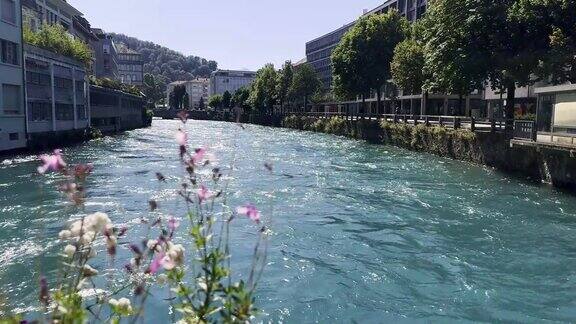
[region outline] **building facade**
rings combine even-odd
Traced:
[[[33,46],[25,45],[26,98],[28,133],[29,139],[33,141],[47,135],[57,135],[82,131],[89,127],[90,119],[86,70],[83,64],[66,57]]]
[[[111,36],[106,33],[101,29],[97,28],[93,28],[92,31],[96,36],[96,40],[90,43],[94,53],[94,59],[95,65],[93,69],[93,72],[96,78],[107,78],[115,80],[120,80],[118,70],[118,54],[116,46]]]
[[[0,117],[0,151],[21,148],[26,146],[26,131],[24,97],[24,76],[23,72],[22,23],[20,6],[21,6],[20,0],[0,0]]]
[[[124,47],[120,47],[118,54],[118,71],[119,77],[121,82],[130,85],[143,85],[143,73],[144,63],[141,54],[137,52]]]
[[[82,16],[83,14],[64,0],[22,0],[22,13],[25,24],[35,31],[43,25],[41,24],[58,24],[64,27],[71,35],[75,35],[73,21],[75,16]]]
[[[145,126],[145,98],[115,90],[91,85],[90,88],[90,97],[91,125],[104,133],[111,133],[129,130]]]
[[[306,45],[306,54],[307,62],[314,68],[323,84],[324,90],[330,90],[332,86],[331,55],[333,51],[340,41],[346,32],[350,30],[356,23],[352,22],[327,34],[310,41]],[[363,15],[387,13],[390,10],[396,10],[410,21],[413,22],[423,16],[426,11],[427,5],[426,0],[388,0],[381,5],[369,11],[365,11]]]
[[[166,102],[169,103],[170,94],[176,86],[183,85],[185,88],[190,100],[190,107],[186,107],[189,109],[193,109],[195,110],[202,109],[207,106],[207,102],[210,95],[210,80],[203,78],[196,78],[198,79],[187,81],[178,81],[171,83],[167,85]]]
[[[209,91],[210,96],[215,95],[222,95],[227,91],[233,94],[240,88],[250,86],[254,80],[256,76],[256,72],[250,71],[222,70],[218,70],[211,73]]]

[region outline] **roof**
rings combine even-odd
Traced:
[[[307,63],[307,59],[305,56],[304,58],[300,60],[295,63],[293,63],[293,66],[297,66]]]
[[[180,85],[188,83],[200,83],[198,82],[208,83],[209,81],[209,79],[203,78],[198,78],[191,80],[179,81],[175,81],[171,83],[167,84],[170,86],[170,85],[177,86],[175,85]]]
[[[81,16],[84,14],[71,5],[64,0],[46,0],[53,3],[60,8],[62,8],[66,11],[70,13],[73,16],[77,16],[75,15]]]
[[[576,92],[576,84],[565,84],[563,85],[551,86],[547,87],[543,87],[535,88],[535,93],[538,94],[561,93],[559,92]]]

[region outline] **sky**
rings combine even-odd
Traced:
[[[68,2],[82,12],[94,28],[101,28],[108,32],[121,33],[141,39],[154,42],[187,55],[194,55],[217,61],[220,69],[234,69],[255,70],[267,63],[274,63],[278,68],[286,60],[297,61],[305,57],[305,43],[356,19],[366,9],[370,10],[381,4],[385,0],[294,0],[288,1],[266,0],[68,0]]]

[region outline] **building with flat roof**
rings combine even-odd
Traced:
[[[207,102],[210,95],[209,89],[210,87],[210,80],[205,78],[198,78],[193,80],[187,81],[179,81],[173,82],[167,85],[167,93],[166,102],[169,103],[170,102],[169,98],[170,94],[176,86],[182,85],[184,86],[189,97],[190,103],[190,107],[185,108],[197,110],[207,106]]]
[[[92,41],[90,44],[94,52],[94,57],[95,65],[93,71],[96,78],[107,78],[115,80],[120,80],[118,70],[118,55],[117,48],[113,40],[112,36],[107,34],[101,29],[97,28],[93,28],[92,31],[96,36],[96,40]]]
[[[143,85],[143,75],[144,62],[141,54],[124,46],[118,46],[118,71],[119,77],[121,82],[130,85]]]
[[[82,16],[83,14],[64,0],[22,0],[22,13],[25,24],[35,31],[43,24],[59,24],[65,28],[71,35],[75,35],[73,21],[75,16]]]
[[[23,51],[22,44],[22,23],[20,6],[21,6],[20,0],[0,0],[0,117],[0,151],[21,148],[26,146],[26,131],[24,97]]]
[[[215,95],[221,95],[227,91],[233,94],[240,88],[250,86],[254,80],[256,76],[256,72],[250,71],[228,70],[218,70],[211,73],[209,91],[210,96]]]
[[[57,135],[65,133],[81,132],[90,126],[90,118],[86,70],[83,64],[72,59],[34,46],[25,45],[26,98],[28,133],[29,140],[37,139],[49,135]]]
[[[332,85],[332,77],[331,56],[333,51],[340,41],[346,32],[350,30],[355,24],[355,22],[351,22],[337,29],[306,43],[306,58],[308,63],[314,68],[323,84],[323,88],[327,91],[331,89]],[[397,10],[411,22],[415,21],[424,15],[427,4],[426,0],[388,0],[381,5],[369,11],[365,11],[363,15],[376,14],[385,13],[393,9]]]

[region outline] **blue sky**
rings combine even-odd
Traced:
[[[218,61],[220,68],[233,69],[256,69],[269,62],[278,65],[288,59],[295,61],[305,57],[305,42],[352,21],[361,14],[363,9],[373,9],[385,0],[297,0],[285,1],[263,0],[74,0],[67,1],[81,11],[94,27],[102,28],[107,31],[122,33],[142,39],[152,41],[188,55],[195,55]]]

